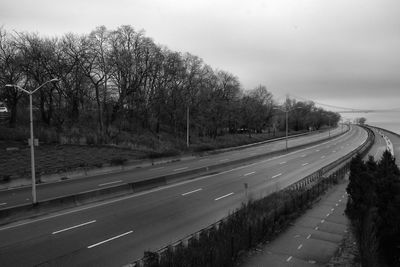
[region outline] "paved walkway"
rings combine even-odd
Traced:
[[[253,255],[244,263],[240,266],[262,266],[275,267],[294,266],[298,267],[309,266],[323,266],[327,264],[338,248],[342,239],[347,231],[348,220],[344,213],[347,200],[346,188],[348,180],[346,180],[328,191],[319,202],[298,219],[284,232],[280,234],[277,238],[267,245],[259,252]]]

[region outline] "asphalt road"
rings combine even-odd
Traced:
[[[383,153],[387,148],[386,142],[385,141],[375,128],[370,127],[370,129],[374,132],[375,136],[375,140],[374,144],[371,148],[368,154],[368,156],[372,156],[377,161],[381,159]]]
[[[154,250],[203,228],[222,218],[246,201],[244,183],[248,184],[248,197],[258,198],[288,185],[314,172],[322,166],[330,163],[353,150],[366,140],[368,134],[360,127],[353,127],[348,133],[334,139],[310,147],[272,158],[264,159],[245,166],[241,166],[216,174],[112,200],[85,206],[26,221],[0,228],[0,261],[2,266],[32,266],[36,265],[51,266],[121,266],[142,257],[144,250]]]
[[[383,131],[384,133],[390,140],[393,145],[393,150],[397,165],[400,167],[400,138],[399,136],[386,131]],[[382,141],[382,145],[381,149],[382,151],[386,150],[386,144],[385,142],[381,137]],[[375,129],[371,127],[377,135],[379,135]],[[379,157],[378,159],[380,159]]]
[[[322,197],[321,201],[317,203],[303,215],[294,222],[290,227],[271,242],[264,246],[241,264],[240,267],[271,266],[280,266],[284,267],[288,266],[304,267],[325,266],[335,254],[341,242],[343,237],[348,230],[348,226],[349,222],[344,213],[346,207],[347,199],[346,189],[348,181],[343,181],[337,186],[328,191],[328,193]],[[377,160],[381,159],[382,154],[386,149],[386,142],[378,133],[375,129],[371,129],[375,132],[375,141],[369,152],[367,157],[372,156]]]
[[[45,184],[41,184],[37,186],[37,197],[38,201],[55,198],[60,196],[69,195],[105,187],[110,187],[116,185],[149,179],[162,176],[168,174],[186,172],[193,169],[204,167],[220,163],[226,163],[240,159],[244,159],[271,152],[282,150],[285,148],[285,140],[268,143],[258,146],[216,154],[198,158],[140,168],[118,173],[107,174],[84,178],[75,179]],[[21,188],[4,190],[0,190],[0,209],[18,205],[31,203],[31,186]],[[328,132],[323,132],[289,139],[289,147],[297,146],[303,144],[328,138]],[[343,130],[339,127],[331,131],[331,136],[339,135]]]

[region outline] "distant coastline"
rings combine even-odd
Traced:
[[[391,131],[395,133],[400,134],[400,123],[394,123],[396,122],[391,123],[387,122],[369,122],[368,124],[372,126],[380,127],[381,128]]]
[[[351,122],[355,118],[361,117],[365,117],[367,119],[366,124],[373,126],[375,126],[389,130],[398,134],[400,134],[400,112],[372,112],[370,113],[360,113],[342,114],[345,122],[348,118]]]

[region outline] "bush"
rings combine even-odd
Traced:
[[[1,177],[1,181],[6,183],[10,181],[11,179],[11,175],[2,175]]]
[[[125,158],[119,157],[115,157],[117,158],[112,158],[110,161],[110,163],[112,166],[123,165],[127,162],[127,159]]]

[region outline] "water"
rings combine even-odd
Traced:
[[[367,119],[366,124],[383,128],[394,132],[400,134],[400,111],[393,111],[389,112],[382,112],[360,113],[347,113],[341,114],[345,122],[348,118],[352,121],[356,118],[363,117]]]

